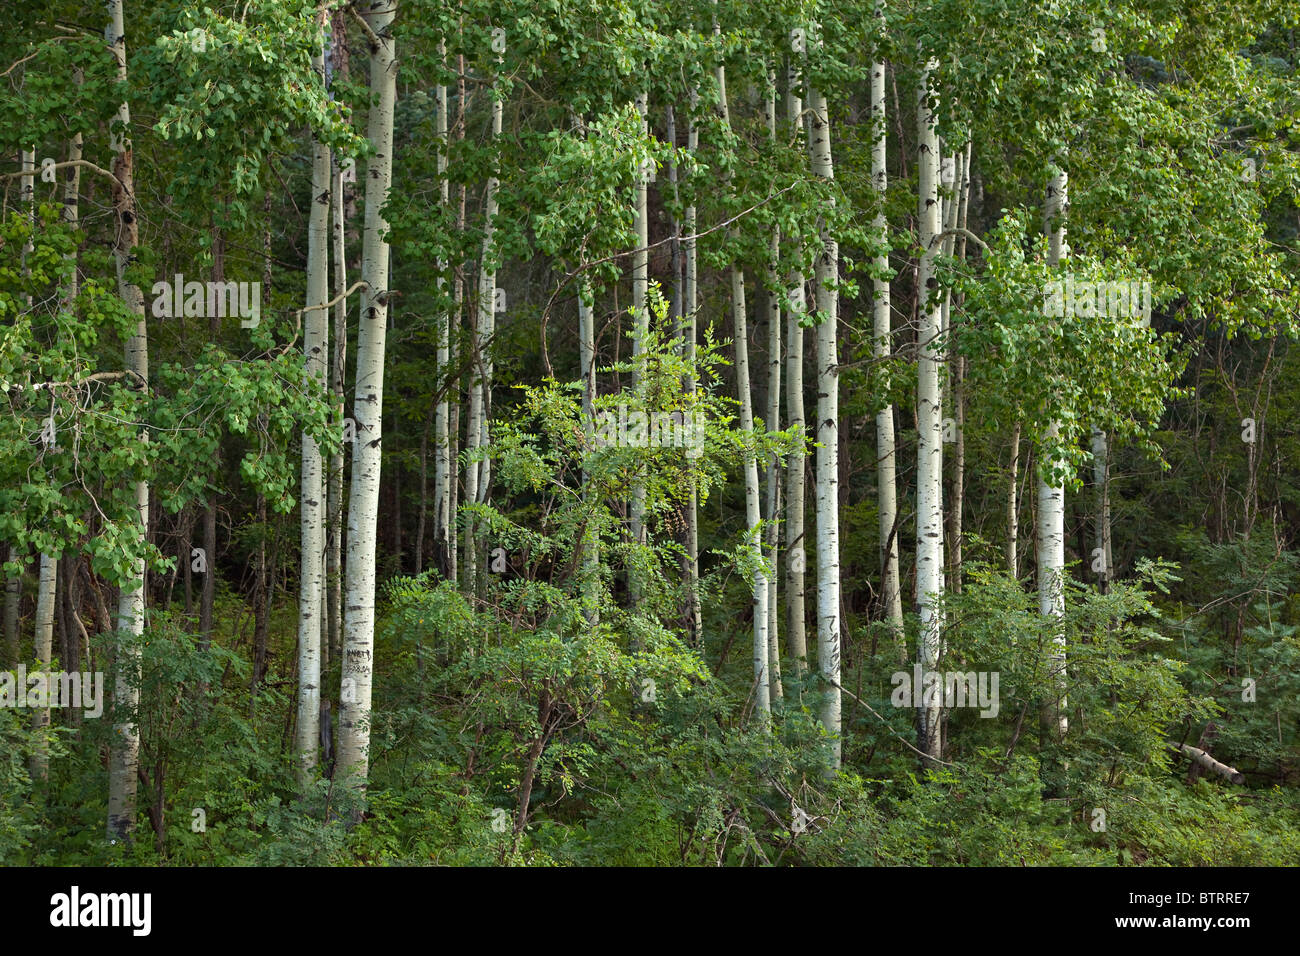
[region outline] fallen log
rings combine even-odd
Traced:
[[[1213,772],[1221,776],[1233,784],[1245,784],[1245,775],[1237,770],[1216,760],[1203,750],[1189,745],[1168,743],[1169,748],[1175,752],[1186,756],[1206,770]]]

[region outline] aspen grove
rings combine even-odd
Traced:
[[[111,865],[1212,865],[1300,864],[1300,69],[1300,8],[1288,0],[96,0],[5,0],[0,23],[0,863]]]

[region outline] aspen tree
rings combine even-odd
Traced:
[[[753,450],[753,406],[748,351],[748,335],[744,269],[734,258],[730,268],[730,276],[737,386],[740,402],[740,424],[746,445],[744,457],[747,551],[753,568],[751,590],[753,621],[752,625],[755,708],[763,721],[768,720],[771,709],[771,698],[767,632],[768,612],[767,575],[762,551],[760,497],[756,455]],[[723,135],[732,135],[727,97],[725,66],[719,63],[715,70]],[[714,34],[720,37],[720,28],[715,19]]]
[[[32,726],[37,735],[36,749],[30,760],[31,777],[35,780],[46,780],[48,775],[48,747],[44,739],[44,730],[49,727],[51,717],[48,702],[49,677],[48,672],[52,657],[55,601],[57,597],[57,560],[47,552],[40,554],[34,640],[34,654],[46,692],[46,703],[36,708],[32,715]],[[30,223],[34,228],[36,221],[35,198],[35,149],[23,149],[20,158],[20,201],[25,208]],[[27,257],[33,250],[33,244],[28,240],[22,251],[24,275],[28,273]],[[31,308],[32,298],[27,295],[27,307]],[[53,421],[54,407],[51,401],[50,416]]]
[[[348,518],[344,644],[336,768],[350,785],[362,790],[368,775],[375,612],[375,561],[380,480],[384,361],[389,291],[388,224],[382,213],[392,178],[393,125],[397,64],[391,27],[398,8],[397,0],[375,0],[362,16],[375,38],[370,41],[370,87],[372,94],[366,132],[374,152],[367,165],[362,263],[363,293],[358,338],[354,408],[355,438]]]
[[[347,265],[346,248],[349,205],[345,203],[343,162],[335,155],[331,170],[331,229],[334,309],[330,387],[333,399],[332,426],[340,436],[344,430],[348,299],[344,294],[347,289]],[[342,648],[342,556],[343,533],[344,446],[341,442],[330,458],[327,487],[326,634],[322,644],[322,673],[328,660],[336,659]],[[333,72],[346,81],[348,74],[348,57],[343,12],[335,11],[329,41],[330,64],[334,66]],[[355,181],[355,165],[348,161],[349,179]]]
[[[145,627],[145,562],[143,554],[134,560],[129,577],[122,587],[117,611],[119,639],[115,651],[114,700],[115,719],[109,755],[109,793],[106,829],[111,840],[128,839],[134,830],[139,752],[138,720],[140,667],[139,643]],[[116,232],[112,248],[119,294],[128,310],[136,316],[136,327],[125,346],[126,365],[136,382],[149,383],[148,340],[144,296],[139,287],[130,282],[126,274],[138,241],[138,222],[134,191],[134,160],[130,136],[131,115],[128,101],[122,101],[111,124],[112,172],[117,180],[112,190]],[[125,89],[128,79],[124,0],[108,0],[109,23],[107,37],[115,64],[116,80]],[[134,482],[135,508],[138,516],[140,544],[147,542],[150,488],[146,478]],[[138,439],[147,445],[148,431],[141,429]]]
[[[446,312],[439,318],[436,347],[437,384],[440,391],[435,412],[434,441],[435,447],[434,492],[434,539],[441,573],[448,573],[448,527],[451,521],[450,502],[450,486],[453,476],[449,437],[450,412],[448,391],[451,383],[450,340],[451,313]],[[440,202],[444,210],[450,205],[450,183],[447,175],[449,140],[448,107],[448,90],[445,82],[437,85],[437,135],[439,143],[438,165]],[[437,265],[437,285],[440,296],[446,293],[446,261],[440,260]],[[439,55],[444,67],[446,60],[446,41],[439,41]]]
[[[683,266],[684,270],[683,315],[681,334],[682,353],[688,370],[683,383],[684,391],[692,402],[697,388],[695,368],[696,354],[698,298],[698,254],[696,237],[697,209],[693,200],[684,212]],[[702,611],[699,595],[698,526],[698,486],[694,472],[690,474],[688,499],[686,503],[684,564],[686,593],[685,611],[688,645],[701,648],[703,640]],[[698,95],[693,88],[690,97],[691,116],[688,123],[687,142],[688,151],[693,157],[698,149],[698,130],[695,118]]]
[[[876,414],[878,522],[882,576],[882,600],[884,620],[901,665],[908,660],[904,628],[899,563],[899,538],[896,472],[896,447],[893,403],[884,405]],[[892,351],[891,286],[889,278],[889,240],[888,223],[884,205],[887,193],[887,137],[885,92],[886,64],[879,54],[871,67],[872,181],[880,205],[872,224],[877,249],[873,264],[876,275],[873,279],[873,356],[879,363],[887,361]],[[874,7],[877,20],[876,43],[884,46],[884,4],[882,0]]]
[[[633,324],[632,381],[634,391],[639,390],[645,378],[645,372],[642,366],[646,338],[649,330],[649,314],[647,305],[649,256],[648,243],[647,179],[649,170],[643,166],[637,172],[635,185],[634,220],[635,249],[632,258],[632,295],[631,312]],[[634,546],[646,544],[644,521],[646,493],[643,479],[639,477],[640,465],[638,475],[632,486],[629,513],[630,532]],[[633,606],[640,601],[642,590],[639,572],[634,566],[628,573],[628,593],[630,602]],[[643,90],[637,94],[635,101],[642,136],[646,136],[648,105],[648,94]]]
[[[1065,634],[1059,622],[1064,615],[1064,510],[1065,490],[1059,461],[1048,461],[1048,471],[1055,476],[1052,482],[1047,481],[1041,468],[1037,481],[1038,506],[1036,548],[1040,611],[1052,633],[1048,676],[1056,689],[1056,697],[1043,708],[1043,724],[1050,731],[1063,738],[1068,729],[1065,693]],[[1055,166],[1048,189],[1045,213],[1045,227],[1049,240],[1048,265],[1056,270],[1066,258],[1066,221],[1068,213],[1068,176],[1063,166]],[[1048,449],[1059,436],[1059,422],[1053,420],[1048,423],[1045,434],[1045,444]]]
[[[802,324],[807,312],[806,277],[797,271],[789,277],[786,328],[786,367],[785,384],[787,420],[798,440],[786,466],[785,551],[785,568],[787,604],[787,651],[796,681],[802,676],[807,664],[805,591],[806,549],[805,531],[806,429],[804,405],[804,329]],[[785,114],[792,134],[797,139],[803,135],[803,106],[800,92],[802,81],[796,57],[790,57]],[[802,44],[795,44],[795,53],[802,52]]]
[[[783,698],[780,661],[778,579],[779,515],[781,490],[779,460],[776,452],[771,452],[765,464],[766,496],[765,524],[766,550],[764,558],[764,573],[768,582],[767,607],[767,653],[771,699],[775,702]],[[779,225],[774,225],[769,240],[766,305],[767,309],[767,413],[766,430],[771,431],[779,429],[781,372],[781,325],[782,317],[779,268],[781,235]],[[766,114],[770,144],[774,150],[777,144],[777,87],[775,70],[768,70],[767,76]]]
[[[818,222],[821,245],[815,264],[817,312],[817,447],[816,455],[817,611],[818,663],[824,686],[820,713],[821,721],[832,742],[831,769],[838,770],[841,758],[840,709],[841,622],[838,487],[839,410],[839,362],[837,352],[838,302],[838,243],[824,214]],[[810,117],[809,153],[813,175],[830,183],[834,179],[829,112],[825,94],[817,87],[809,85],[808,94]]]
[[[942,301],[937,289],[936,262],[939,250],[935,244],[940,233],[939,172],[939,144],[930,79],[937,63],[930,59],[922,72],[917,106],[919,195],[918,216],[921,251],[917,280],[918,310],[920,315],[917,402],[918,438],[916,544],[916,597],[921,619],[919,658],[924,672],[937,672],[941,651],[943,620],[939,603],[944,592],[942,393],[940,386]],[[919,747],[930,759],[940,759],[942,747],[940,732],[942,695],[932,695],[917,702]]]
[[[481,247],[476,316],[473,331],[473,368],[470,378],[470,407],[466,430],[466,450],[472,453],[488,448],[492,373],[490,343],[495,325],[496,279],[492,245],[498,206],[499,180],[494,171],[488,178],[484,196],[484,234]],[[481,461],[470,460],[466,469],[465,500],[471,504],[486,502],[490,472],[489,457],[483,454]],[[478,558],[480,543],[475,534],[475,522],[472,515],[467,522],[464,542],[466,586],[472,592],[478,589],[481,570]],[[491,141],[494,146],[499,140],[502,128],[503,104],[500,96],[499,77],[500,54],[497,75],[494,79],[492,93]],[[504,28],[497,28],[493,36],[494,49],[504,43]]]
[[[295,754],[299,785],[305,787],[316,764],[320,727],[320,656],[324,583],[325,536],[324,522],[326,505],[321,452],[314,438],[304,430],[301,437],[300,562],[298,625],[298,685]],[[306,291],[303,344],[305,373],[325,390],[327,382],[328,299],[331,172],[330,148],[313,135],[312,177],[307,234]],[[317,22],[322,43],[312,58],[312,68],[325,81],[323,18]]]
[[[42,553],[40,557],[39,574],[35,620],[35,656],[45,694],[45,702],[35,709],[32,716],[32,726],[38,737],[30,763],[32,780],[45,781],[48,777],[49,753],[44,733],[51,723],[51,712],[49,704],[51,685],[49,670],[52,659],[52,651],[54,624],[54,608],[56,597],[56,581],[58,562],[51,554]]]

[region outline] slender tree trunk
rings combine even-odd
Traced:
[[[1107,433],[1099,428],[1094,428],[1092,433],[1093,479],[1095,494],[1095,511],[1094,526],[1095,535],[1093,559],[1093,568],[1100,562],[1100,568],[1097,572],[1098,591],[1103,594],[1108,593],[1113,576],[1113,564],[1111,538],[1111,518],[1109,488],[1109,445]]]
[[[893,404],[887,404],[876,412],[878,522],[882,576],[882,597],[883,617],[900,665],[905,665],[908,659],[904,628],[899,563],[899,538],[896,469],[896,445]],[[881,205],[872,226],[879,249],[873,266],[880,275],[873,279],[873,356],[880,364],[888,361],[892,351],[891,286],[889,278],[882,278],[889,268],[888,223],[884,208],[887,186],[887,125],[885,91],[886,67],[883,59],[877,59],[872,67],[871,100],[873,185]],[[876,16],[880,20],[878,43],[884,40],[884,0],[876,6]]]
[[[5,668],[16,668],[20,658],[18,621],[21,597],[21,572],[5,577],[4,610]],[[11,543],[7,552],[7,561],[11,562],[17,560],[17,549]]]
[[[492,367],[489,352],[495,315],[496,281],[492,244],[495,218],[498,210],[497,195],[499,181],[496,174],[489,176],[485,189],[484,208],[485,223],[478,280],[478,298],[473,338],[473,367],[470,384],[470,410],[466,433],[466,446],[472,453],[487,447],[489,440],[489,426]],[[471,517],[467,520],[464,545],[466,586],[470,592],[478,591],[481,571],[478,552],[480,543],[475,532],[475,520]],[[471,461],[467,466],[465,499],[470,504],[484,503],[487,497],[488,460],[485,456],[482,461]],[[498,142],[502,127],[502,103],[495,91],[492,100],[492,142]]]
[[[1019,516],[1018,479],[1020,446],[1021,442],[1021,424],[1018,420],[1013,427],[1010,443],[1010,450],[1007,501],[1007,535],[1006,558],[1007,568],[1012,577],[1018,578],[1018,538]]]
[[[317,761],[319,735],[322,599],[325,589],[322,576],[325,553],[325,490],[320,449],[313,437],[305,431],[301,435],[300,558],[298,625],[298,685],[295,754],[299,787],[306,787]],[[329,298],[329,253],[331,194],[331,161],[329,147],[313,137],[312,181],[307,236],[306,292],[303,347],[306,375],[327,390],[329,309],[324,306]],[[322,8],[321,49],[313,55],[313,68],[324,79],[323,12]]]
[[[33,710],[32,727],[38,738],[30,763],[31,775],[34,781],[47,781],[49,753],[44,733],[50,725],[51,716],[48,698],[51,686],[49,671],[52,658],[52,650],[58,561],[49,554],[41,554],[35,621],[35,656],[45,697],[45,703]]]
[[[805,590],[806,553],[805,526],[806,444],[807,431],[804,407],[804,330],[802,322],[807,313],[806,278],[801,272],[790,276],[786,324],[786,413],[789,426],[797,436],[798,443],[788,460],[786,472],[785,569],[787,604],[787,651],[796,681],[800,680],[807,666]],[[786,102],[786,117],[792,131],[801,131],[803,106],[800,94],[801,82],[797,58],[790,61]]]
[[[686,235],[683,244],[684,291],[683,296],[682,353],[689,368],[682,387],[693,410],[697,386],[695,366],[696,354],[698,298],[698,254],[695,236],[697,225],[697,211],[693,201],[684,211],[684,228]],[[693,469],[690,473],[688,499],[686,503],[684,573],[686,595],[684,612],[688,645],[699,650],[703,647],[702,609],[699,594],[698,526],[698,485]],[[698,148],[698,131],[694,116],[698,96],[693,88],[691,94],[691,117],[687,132],[688,150],[693,156]]]
[[[119,639],[116,651],[114,690],[115,723],[110,750],[107,831],[110,840],[129,840],[135,822],[139,741],[138,716],[140,669],[139,643],[145,627],[145,562],[143,556],[134,560],[130,574],[122,586],[118,609]],[[114,257],[119,294],[128,310],[136,316],[136,329],[126,342],[125,363],[138,383],[149,382],[148,340],[143,293],[128,280],[126,273],[139,238],[134,191],[133,154],[130,139],[130,105],[123,100],[113,121],[113,203],[115,219]],[[128,80],[125,29],[124,0],[108,0],[109,38],[119,84],[125,89]],[[139,540],[142,545],[148,537],[149,487],[146,479],[134,482],[135,505],[139,520]],[[139,440],[147,446],[148,432],[141,429]]]
[[[770,678],[770,696],[774,703],[783,700],[780,657],[778,581],[779,549],[779,521],[781,481],[778,455],[771,453],[765,464],[766,493],[765,528],[766,539],[765,572],[768,581],[767,610],[767,655]],[[767,413],[766,430],[773,431],[780,428],[781,348],[781,284],[779,268],[780,252],[780,226],[773,228],[769,242],[766,301],[767,305]],[[777,87],[775,70],[769,70],[768,75],[767,117],[770,143],[775,150],[777,142]]]
[[[342,435],[344,427],[348,300],[343,295],[347,288],[347,234],[351,204],[345,200],[344,171],[336,155],[331,166],[331,228],[333,271],[333,297],[338,299],[334,306],[330,387],[333,399],[332,426],[336,434]],[[326,637],[322,643],[321,670],[323,675],[332,660],[337,660],[342,648],[342,562],[344,491],[344,444],[340,443],[330,457],[327,480],[326,531]],[[346,82],[349,74],[349,61],[345,28],[346,20],[343,10],[336,10],[333,17],[329,51],[334,74]],[[355,184],[355,165],[349,165],[349,185]]]
[[[214,623],[215,584],[216,576],[216,536],[217,510],[214,490],[209,490],[204,508],[202,538],[203,566],[199,606],[199,649],[206,652],[210,648]],[[212,230],[213,268],[213,282],[225,282],[224,261],[225,235],[219,227]],[[218,318],[215,314],[209,317],[209,334],[212,341],[218,341],[219,327]],[[194,556],[187,554],[184,559],[192,562]],[[206,682],[200,687],[204,693],[207,689]]]
[[[817,311],[822,315],[817,327],[817,424],[816,479],[818,665],[825,684],[820,713],[822,724],[832,740],[832,769],[839,769],[842,746],[840,735],[841,598],[839,544],[839,414],[838,405],[839,379],[837,345],[838,307],[838,244],[824,215],[819,222],[822,248],[815,262]],[[810,86],[808,95],[811,123],[809,146],[813,175],[828,181],[834,178],[831,145],[831,130],[826,98],[821,91]]]
[[[964,490],[965,464],[965,413],[964,360],[955,347],[957,332],[952,323],[952,291],[946,289],[944,305],[944,327],[949,340],[948,353],[954,428],[954,440],[950,503],[948,512],[950,552],[948,585],[953,594],[960,594],[962,589]],[[945,231],[965,228],[965,205],[969,182],[969,166],[971,147],[969,142],[964,152],[953,154],[955,196],[949,201],[944,227]],[[951,235],[946,241],[945,253],[952,256],[957,238]],[[964,260],[966,239],[962,235],[957,253],[958,261]]]
[[[943,410],[940,384],[942,301],[937,289],[936,260],[939,250],[934,243],[940,231],[939,176],[939,144],[931,102],[930,75],[937,65],[931,60],[923,73],[918,100],[919,235],[922,252],[918,272],[917,292],[920,319],[917,400],[918,442],[916,595],[921,617],[919,657],[924,672],[936,672],[942,651],[943,618],[940,603],[944,590],[943,459]],[[933,695],[927,700],[917,701],[919,749],[933,760],[941,759],[942,696]]]
[[[637,174],[635,195],[634,232],[636,246],[632,258],[632,296],[631,313],[633,325],[633,363],[632,384],[634,392],[640,392],[645,380],[645,371],[642,367],[645,343],[649,328],[648,293],[648,270],[649,266],[647,198],[648,188],[648,169],[642,168]],[[638,547],[647,544],[644,520],[646,491],[639,464],[632,487],[629,514],[629,526],[633,544]],[[634,607],[640,602],[643,589],[637,565],[640,556],[634,558],[628,573],[628,593],[629,605]],[[643,91],[636,95],[635,106],[641,120],[642,134],[645,135],[648,109],[648,94]]]
[[[1052,631],[1049,664],[1049,678],[1056,688],[1055,697],[1043,707],[1042,721],[1049,732],[1063,738],[1068,729],[1067,703],[1065,697],[1065,636],[1060,620],[1064,614],[1064,509],[1065,491],[1063,482],[1047,483],[1040,471],[1037,482],[1038,502],[1036,549],[1040,611]],[[1066,219],[1068,212],[1068,178],[1064,168],[1056,167],[1048,191],[1045,214],[1045,226],[1049,236],[1049,266],[1055,269],[1065,260]],[[1052,443],[1059,435],[1059,424],[1054,420],[1047,426],[1046,441]]]
[[[336,767],[348,785],[363,790],[368,777],[375,612],[375,558],[380,481],[384,359],[389,289],[388,224],[381,212],[391,185],[397,62],[391,28],[397,9],[397,0],[376,0],[362,16],[378,39],[370,48],[370,85],[372,97],[366,133],[375,152],[367,164],[362,276],[365,283],[359,328],[354,410],[356,429],[348,523],[344,643]]]
[[[752,610],[752,643],[756,710],[765,726],[770,723],[771,699],[767,632],[768,610],[767,577],[762,550],[760,496],[756,455],[752,452],[753,430],[753,405],[748,352],[748,336],[744,270],[734,261],[730,268],[730,275],[737,385],[740,402],[740,425],[747,444],[744,457],[747,553],[753,567],[751,588]],[[724,66],[719,65],[715,72],[719,98],[719,107],[723,128],[729,136],[731,131]],[[718,34],[719,28],[715,21],[714,32]]]
[[[450,502],[450,486],[453,476],[449,439],[450,409],[448,390],[452,377],[449,348],[451,315],[448,310],[440,317],[437,332],[436,357],[438,373],[436,384],[441,390],[435,411],[434,432],[434,510],[433,531],[435,559],[440,574],[446,579],[450,569],[448,528],[451,521]],[[437,86],[437,132],[440,150],[438,158],[440,201],[444,209],[450,205],[450,183],[447,176],[449,137],[448,112],[448,92],[445,83]],[[439,260],[437,286],[440,296],[446,294],[446,260]],[[439,55],[445,67],[446,58],[445,42],[439,41]]]

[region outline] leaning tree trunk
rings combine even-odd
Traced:
[[[942,304],[936,278],[937,239],[940,234],[939,171],[939,143],[931,98],[930,77],[937,64],[931,59],[922,74],[918,100],[918,215],[921,250],[917,284],[919,318],[917,408],[918,436],[916,544],[916,596],[921,618],[919,657],[924,672],[936,672],[941,654],[943,617],[940,603],[944,592],[942,393],[940,385]],[[935,695],[917,702],[919,749],[932,760],[941,759],[942,696]]]
[[[821,722],[832,741],[831,769],[838,769],[841,759],[841,710],[840,677],[841,651],[838,460],[839,435],[837,330],[838,320],[838,244],[824,215],[819,220],[822,247],[815,263],[817,312],[821,315],[817,327],[817,447],[816,456],[817,602],[818,665],[825,685],[820,712]],[[834,178],[829,114],[825,94],[810,86],[808,95],[811,123],[809,149],[813,174],[829,183]]]
[[[294,751],[299,785],[305,788],[316,765],[319,735],[321,642],[324,581],[326,499],[320,448],[314,438],[304,430],[301,440],[300,588],[298,618],[298,685],[296,730]],[[313,137],[312,181],[307,238],[306,289],[303,348],[305,373],[324,391],[327,386],[328,301],[331,175],[330,151],[324,143]],[[323,45],[313,56],[313,69],[324,77],[324,52]]]
[[[1038,506],[1036,549],[1040,612],[1051,631],[1051,650],[1049,660],[1049,679],[1054,687],[1054,697],[1043,707],[1042,722],[1047,731],[1063,738],[1068,729],[1065,692],[1065,636],[1061,620],[1064,615],[1064,514],[1065,489],[1061,478],[1049,483],[1043,476],[1044,470],[1060,474],[1060,462],[1045,462],[1047,469],[1040,468],[1037,483]],[[1049,235],[1048,265],[1054,269],[1065,259],[1066,218],[1068,211],[1068,178],[1064,168],[1057,167],[1048,190],[1045,214],[1045,225]],[[1046,426],[1046,443],[1054,442],[1059,436],[1059,423],[1055,419]]]
[[[882,576],[882,604],[884,621],[900,665],[905,665],[908,658],[904,628],[899,564],[898,519],[894,409],[891,402],[878,410],[876,416],[878,522]],[[880,206],[872,226],[878,249],[874,264],[877,275],[873,280],[873,355],[878,363],[886,363],[892,351],[891,284],[886,275],[889,268],[888,223],[884,208],[887,189],[887,138],[885,92],[886,67],[882,58],[873,63],[871,85],[872,163],[873,184]],[[882,1],[875,9],[879,21],[878,43],[884,40],[884,6]]]
[[[371,41],[370,58],[371,105],[366,132],[374,153],[367,165],[365,216],[362,262],[363,297],[358,336],[354,409],[355,433],[348,525],[344,643],[337,756],[337,769],[350,786],[363,791],[368,775],[375,611],[375,560],[380,483],[383,380],[389,273],[388,223],[382,215],[392,178],[393,125],[397,67],[391,27],[397,10],[397,0],[375,0],[363,17],[377,38]]]

